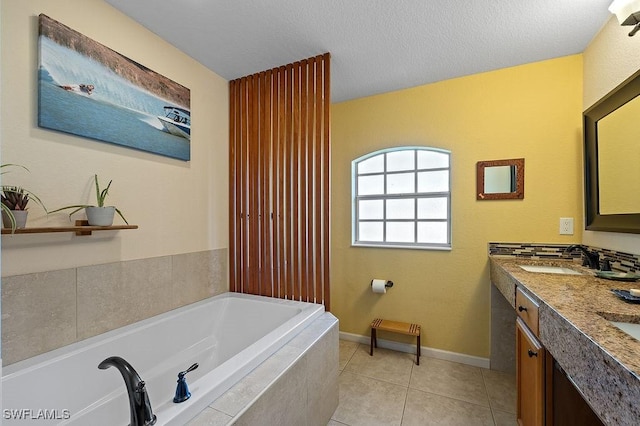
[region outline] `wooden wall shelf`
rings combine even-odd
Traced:
[[[78,236],[91,235],[93,231],[106,231],[115,230],[138,229],[138,225],[126,225],[104,226],[89,226],[87,220],[77,220],[75,226],[39,227],[16,229],[13,234],[25,234],[48,233],[73,232]],[[2,228],[1,235],[12,234],[11,228]]]

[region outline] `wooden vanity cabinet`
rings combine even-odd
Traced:
[[[582,396],[570,379],[556,361],[551,359],[552,364],[549,365],[552,376],[549,380],[552,384],[546,393],[551,395],[550,402],[553,409],[548,409],[547,418],[547,424],[562,426],[604,426],[604,424],[598,417]]]
[[[517,420],[519,426],[538,426],[546,424],[544,417],[545,397],[545,371],[546,351],[521,318],[517,318],[516,323],[516,376],[517,398]]]
[[[516,287],[516,312],[518,316],[516,320],[516,377],[517,399],[517,421],[520,426],[541,426],[545,424],[546,368],[546,351],[538,339],[538,306],[536,302],[519,288]]]
[[[603,426],[603,424],[549,352],[545,350],[538,337],[539,323],[539,306],[530,296],[517,287],[516,292],[516,377],[517,399],[517,422],[519,426]]]

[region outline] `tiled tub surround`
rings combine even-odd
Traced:
[[[613,326],[604,317],[632,322],[640,322],[640,306],[626,303],[611,293],[610,288],[628,289],[639,286],[635,283],[612,281],[596,278],[593,272],[575,262],[563,260],[529,260],[521,258],[498,258],[490,256],[491,281],[515,309],[515,285],[519,286],[539,304],[540,340],[572,379],[586,400],[607,425],[637,425],[640,413],[640,342]],[[580,271],[584,275],[565,275],[527,272],[520,268],[520,264],[537,264],[565,266]]]
[[[227,248],[215,250],[119,262],[46,272],[2,277],[2,358],[4,366],[156,315],[227,291],[227,271],[228,257]]]
[[[282,412],[274,415],[286,424],[307,424],[307,413],[313,424],[326,424],[337,405],[337,390],[330,387],[332,381],[337,387],[338,349],[337,320],[330,314],[325,313],[322,305],[228,292],[12,365],[3,371],[3,406],[10,409],[17,407],[65,407],[72,415],[67,423],[75,425],[102,425],[125,424],[129,417],[126,391],[118,371],[104,372],[97,369],[97,362],[117,353],[133,363],[144,378],[159,425],[183,425],[196,416],[234,384],[266,362],[269,381],[255,381],[235,395],[228,396],[231,403],[219,407],[239,419],[253,419],[246,411],[260,411],[254,420],[263,419],[269,413],[259,408],[273,408],[274,402],[286,393]],[[193,397],[181,404],[172,403],[175,388],[175,373],[196,361],[201,367],[189,374],[189,386]],[[279,362],[266,360],[287,346]],[[266,402],[261,399],[269,391],[275,396]],[[286,405],[293,401],[298,410],[287,410]],[[261,386],[260,394],[251,392]],[[256,421],[247,421],[246,424],[261,424]]]
[[[282,348],[207,407],[200,415],[190,422],[187,426],[238,425],[293,425],[326,426],[338,405],[338,397],[339,339],[338,321],[331,313],[326,313],[290,341]]]

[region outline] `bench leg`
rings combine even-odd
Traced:
[[[421,346],[420,341],[420,335],[418,335],[417,338],[417,365],[420,365],[420,354],[421,356],[420,349]]]
[[[377,341],[376,343],[377,338],[376,333],[376,329],[372,327],[371,332],[370,353],[370,356],[374,356],[373,355],[374,344],[377,348]]]

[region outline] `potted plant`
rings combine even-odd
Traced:
[[[112,180],[110,180],[107,186],[101,190],[100,188],[97,174],[94,175],[97,205],[72,205],[59,208],[50,212],[51,213],[69,209],[74,209],[69,215],[69,217],[80,210],[85,209],[89,226],[112,226],[114,215],[116,212],[128,226],[128,222],[119,209],[114,206],[105,206],[104,203],[112,182]]]
[[[46,208],[40,199],[30,191],[18,186],[2,185],[1,190],[0,198],[2,210],[2,219],[3,227],[7,228],[11,228],[13,233],[17,229],[25,228],[28,212],[27,207],[30,197],[34,200],[47,212]],[[29,171],[26,167],[15,164],[1,164],[0,168],[11,167],[19,167]],[[0,174],[6,173],[4,169]]]

